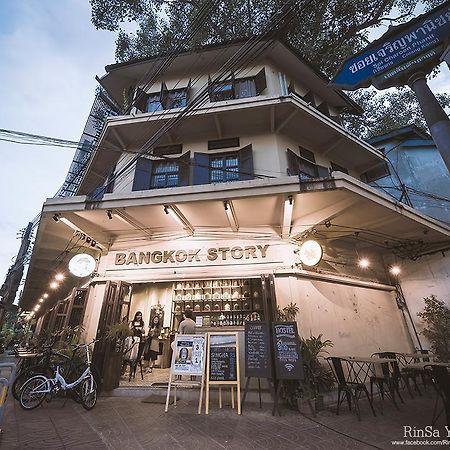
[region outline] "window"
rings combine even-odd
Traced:
[[[288,175],[293,175],[298,176],[300,180],[306,180],[314,178],[320,178],[329,177],[329,172],[328,168],[316,164],[314,154],[307,150],[300,147],[300,156],[295,153],[291,150],[287,149],[288,168],[287,171]]]
[[[215,156],[211,156],[210,163],[210,183],[216,183],[240,180],[239,179],[239,158],[237,153],[232,153],[234,154],[230,154]]]
[[[166,188],[180,186],[185,186],[189,185],[190,173],[190,152],[188,150],[178,158],[162,159],[157,160],[144,157],[140,157],[136,162],[132,191],[141,191],[156,188]]]
[[[254,177],[253,156],[252,145],[250,144],[236,151],[218,154],[213,154],[194,152],[193,184],[196,185],[234,181],[252,180]]]
[[[366,172],[361,175],[361,180],[367,183],[369,183],[373,182],[390,175],[390,171],[388,165],[384,163]]]
[[[260,95],[267,87],[264,67],[256,76],[247,78],[237,79],[233,78],[227,81],[214,83],[209,78],[210,92],[210,98],[211,102],[223,101],[228,100],[252,97]]]
[[[233,82],[221,82],[223,83],[218,83],[212,86],[210,96],[211,102],[223,101],[228,100],[236,98],[235,97],[233,86]]]
[[[161,84],[161,88],[159,92],[147,93],[138,87],[136,91],[136,94],[134,102],[136,108],[142,112],[153,112],[170,109],[181,108],[187,105],[189,91],[191,82],[189,81],[187,88],[169,90],[164,82]]]
[[[169,109],[182,108],[187,105],[187,89],[178,89],[174,90],[167,91],[166,98],[164,104],[164,109]]]
[[[222,139],[218,140],[208,141],[208,150],[220,149],[225,148],[235,147],[239,147],[240,144],[239,137],[235,137],[237,138],[232,138]]]
[[[183,153],[182,152],[182,144],[175,144],[171,145],[163,146],[156,147],[153,151],[153,155],[156,156],[179,154]]]
[[[160,188],[173,187],[178,185],[178,179],[179,165],[178,160],[164,160],[162,161],[154,161],[152,174],[151,181],[151,188]]]
[[[145,112],[154,112],[158,111],[163,110],[163,107],[160,98],[160,94],[158,93],[151,93],[153,94],[148,94],[147,99]]]
[[[332,171],[338,171],[343,173],[348,174],[348,169],[333,162],[331,162],[331,167]]]

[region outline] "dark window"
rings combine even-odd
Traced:
[[[213,83],[209,79],[210,91],[210,98],[211,102],[221,101],[235,99],[252,97],[260,95],[267,87],[264,67],[256,76],[247,78],[237,79],[232,78],[232,80],[221,82]]]
[[[300,155],[302,158],[307,160],[315,164],[315,157],[314,153],[308,150],[301,147],[299,147]]]
[[[146,108],[146,112],[153,112],[163,110],[163,107],[161,101],[160,93],[150,93],[152,94],[148,94],[147,99]]]
[[[234,86],[235,94],[235,98],[244,98],[253,97],[257,95],[256,90],[256,84],[254,78],[248,78],[242,79],[235,80]]]
[[[156,147],[153,151],[153,155],[156,156],[169,155],[178,154],[182,153],[182,144],[176,144],[172,145],[162,146]]]
[[[210,183],[216,183],[240,180],[239,179],[239,158],[237,153],[223,155],[211,156],[210,161]]]
[[[178,89],[174,90],[167,91],[165,102],[164,100],[164,109],[169,109],[182,108],[187,105],[187,89]]]
[[[208,150],[220,149],[225,148],[235,147],[239,147],[240,144],[239,137],[235,137],[237,138],[232,138],[222,139],[218,140],[208,141]]]
[[[306,180],[314,178],[320,178],[329,177],[329,172],[328,168],[318,165],[315,162],[314,154],[308,150],[300,148],[301,153],[305,156],[299,156],[289,149],[287,149],[288,165],[287,171],[288,175],[294,175],[298,176],[300,180]],[[306,156],[307,158],[303,157]]]
[[[179,173],[179,165],[178,160],[173,160],[153,161],[153,167],[151,181],[151,188],[160,188],[173,187],[178,185]]]
[[[361,175],[361,180],[367,183],[373,182],[390,175],[390,171],[388,165],[384,163],[366,172]]]
[[[331,167],[332,171],[338,171],[342,172],[346,174],[348,174],[348,169],[333,162],[331,162]]]
[[[194,157],[193,184],[196,185],[240,180],[241,181],[254,179],[253,155],[252,145],[250,144],[237,151],[219,154],[214,154],[195,152]]]
[[[181,156],[177,158],[154,160],[142,157],[137,160],[135,173],[133,183],[132,191],[137,191],[146,190],[154,188],[160,188],[180,186],[185,186],[189,185],[190,175],[190,152],[188,151]]]
[[[211,89],[210,98],[212,102],[223,101],[228,100],[236,98],[235,97],[233,86],[233,82],[231,81],[229,82],[224,82],[218,83],[213,85]]]

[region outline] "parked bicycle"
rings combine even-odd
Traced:
[[[20,360],[19,362],[16,376],[12,385],[12,391],[13,397],[19,401],[21,388],[25,382],[33,376],[40,374],[50,377],[54,374],[53,368],[58,364],[63,367],[68,367],[71,363],[71,358],[59,352],[53,350],[53,346],[56,344],[54,340],[48,345],[44,345],[41,351],[38,351],[35,357]]]
[[[62,391],[66,393],[71,393],[76,401],[82,404],[85,409],[90,410],[95,406],[97,399],[97,385],[91,370],[91,359],[89,350],[89,346],[97,341],[95,340],[87,344],[81,344],[73,347],[73,358],[77,351],[83,348],[86,350],[86,368],[75,381],[68,383],[61,373],[61,366],[57,365],[54,377],[50,377],[40,374],[33,376],[24,383],[20,391],[20,403],[23,409],[30,410],[36,408],[46,399],[49,401]]]

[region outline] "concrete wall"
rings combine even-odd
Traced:
[[[300,310],[297,321],[301,338],[323,334],[323,339],[329,339],[334,343],[334,347],[330,350],[330,355],[346,355],[369,356],[374,352],[382,350],[403,352],[411,350],[409,343],[410,342],[401,313],[397,307],[394,294],[388,291],[358,287],[352,287],[329,282],[309,280],[292,276],[276,277],[277,304],[282,308],[291,302],[296,303]]]
[[[90,288],[88,294],[88,298],[84,317],[83,322],[85,328],[84,337],[85,342],[89,342],[96,337],[97,330],[105,292],[106,282],[102,282],[100,283],[94,283]]]
[[[423,257],[416,261],[402,262],[402,272],[400,278],[400,283],[414,323],[419,333],[423,330],[424,324],[416,314],[424,309],[424,298],[434,294],[439,299],[445,302],[450,308],[450,254],[441,255],[440,253],[432,256]],[[425,349],[428,348],[429,344],[423,335],[418,334]]]
[[[409,146],[408,141],[397,147],[399,142],[395,141],[384,145],[386,155],[391,162],[389,168],[392,175],[378,180],[374,186],[378,185],[383,186],[385,190],[399,200],[402,192],[393,186],[399,186],[400,182],[419,191],[437,196],[442,198],[433,198],[426,195],[409,191],[408,194],[415,209],[439,220],[450,223],[450,202],[444,199],[450,192],[450,175],[441,156],[431,139],[430,141],[413,141]]]

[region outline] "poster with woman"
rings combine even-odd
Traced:
[[[177,335],[175,339],[173,373],[175,375],[202,375],[204,370],[204,359],[205,337],[200,335]]]

